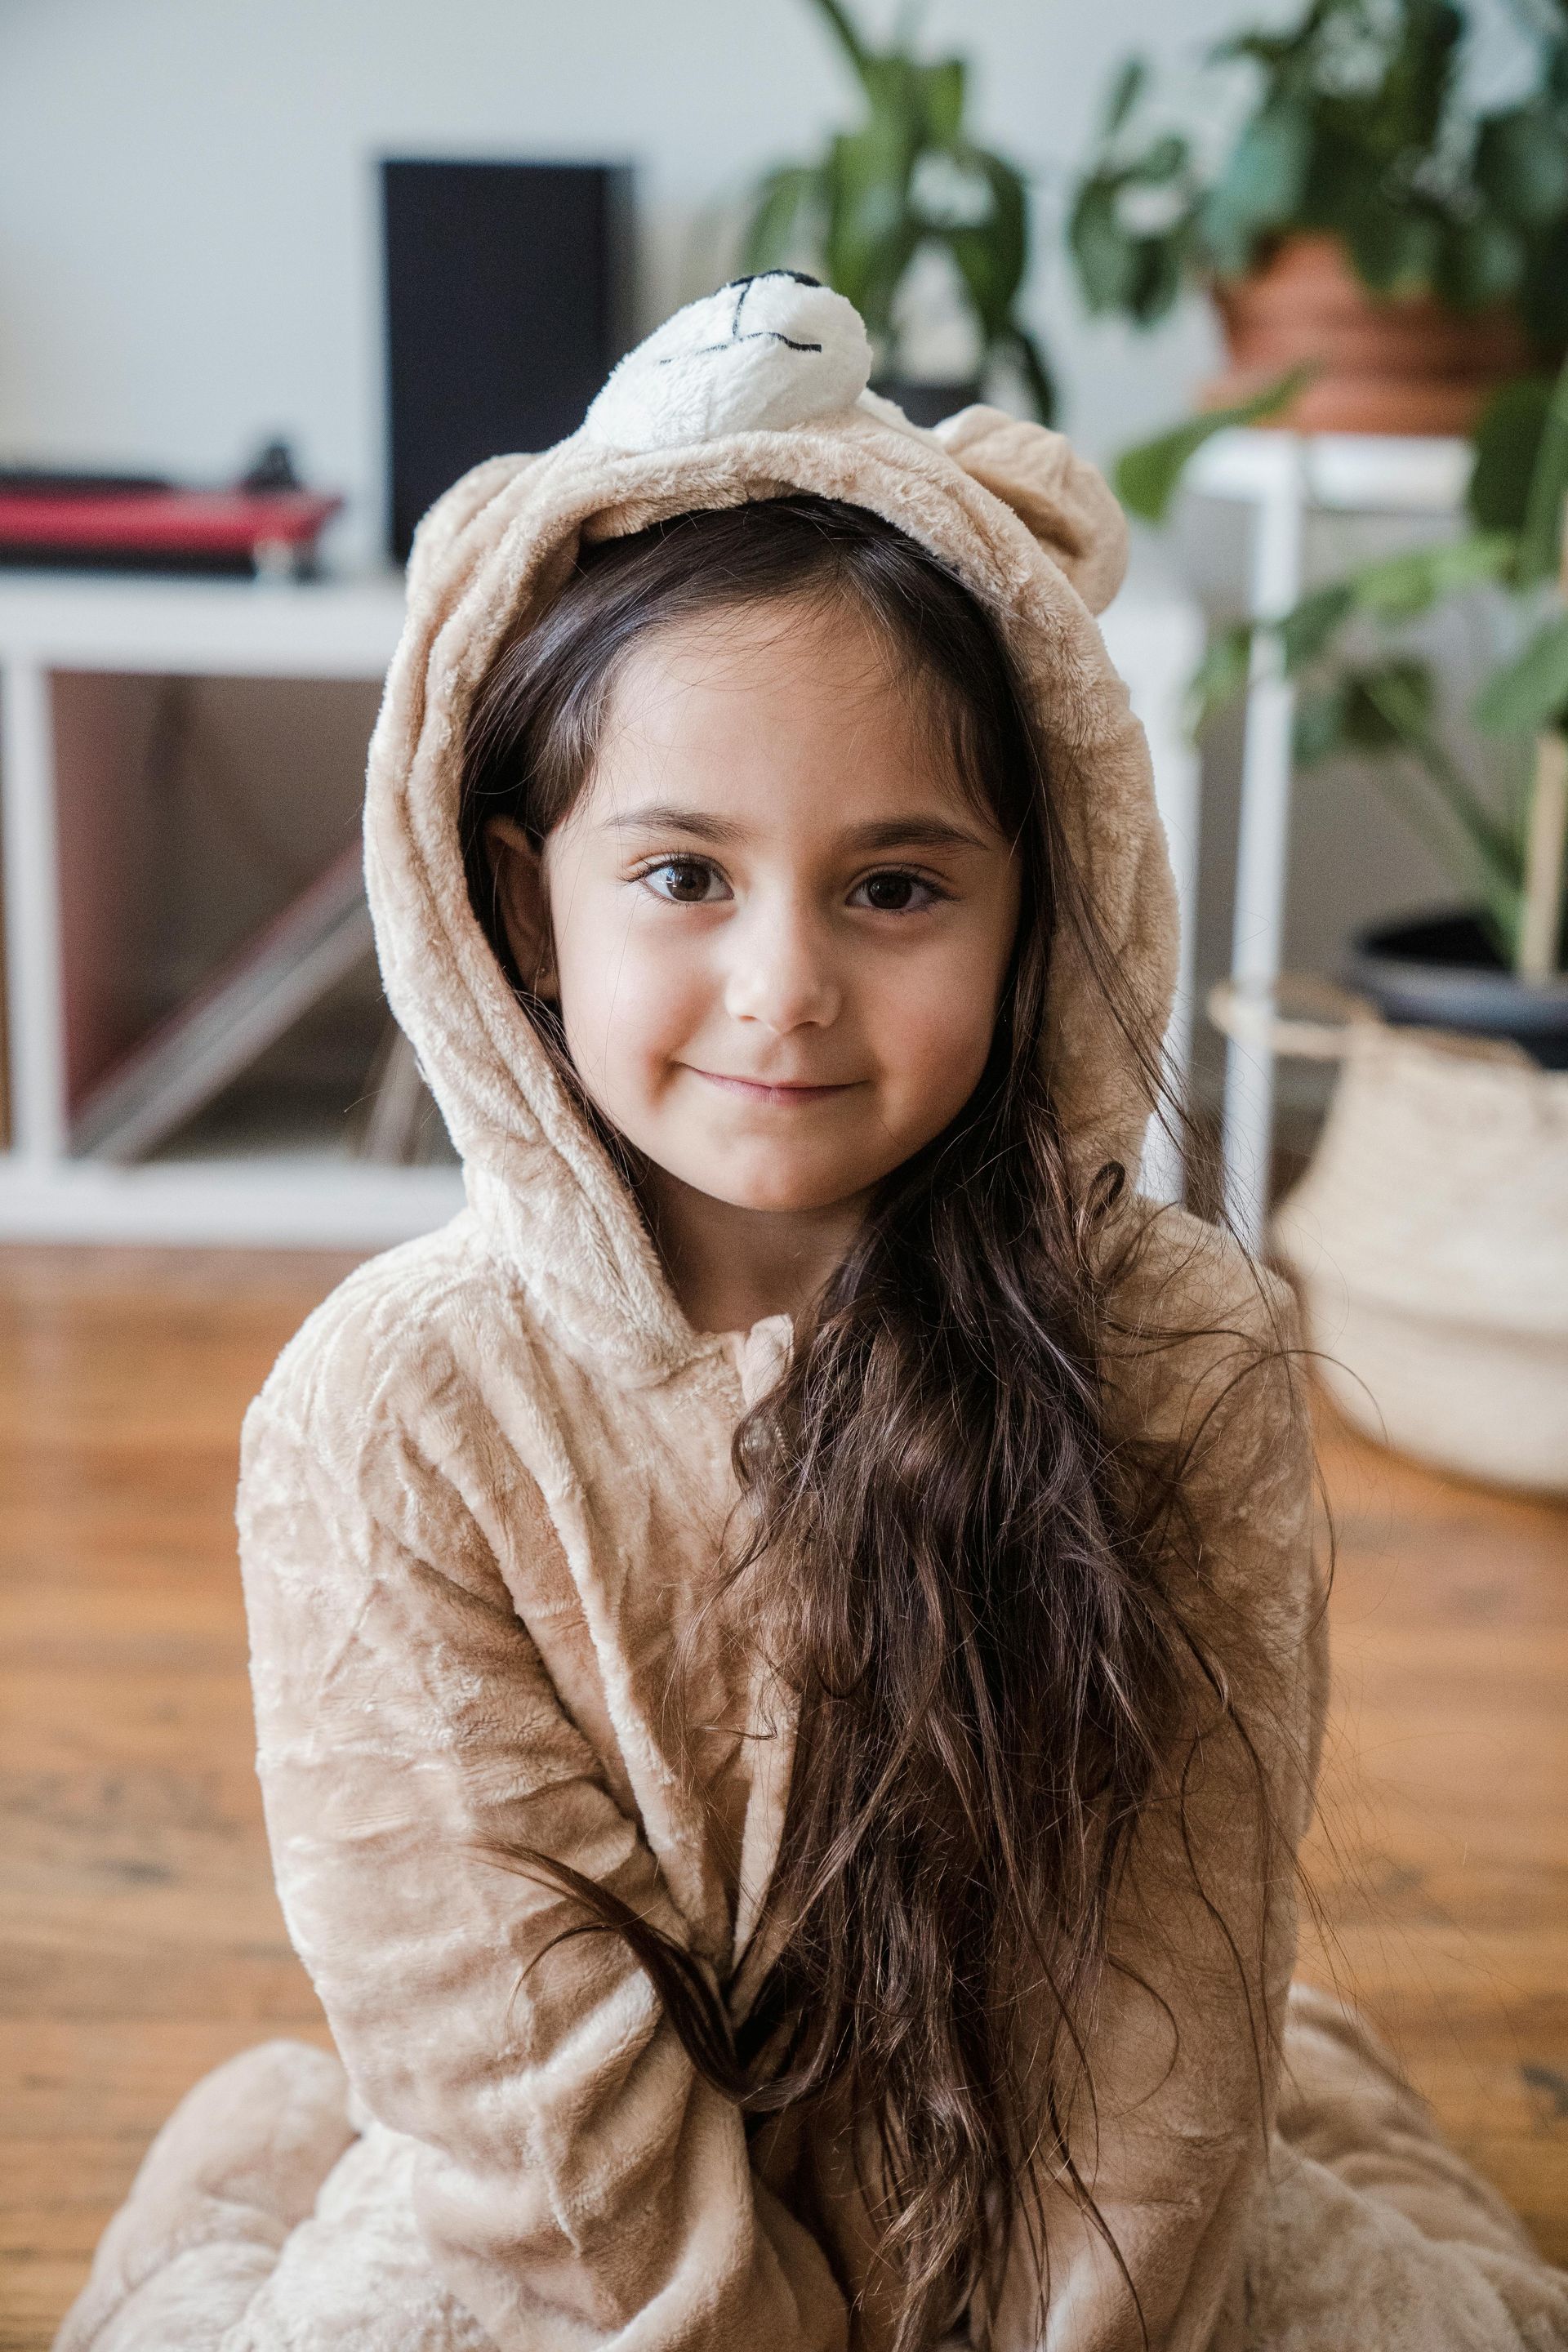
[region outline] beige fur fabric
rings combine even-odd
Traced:
[[[672,1294],[632,1201],[554,1077],[468,907],[455,827],[461,743],[469,702],[495,649],[557,592],[582,538],[798,488],[864,503],[943,556],[996,618],[1029,690],[1074,855],[1080,860],[1122,971],[1156,1021],[1164,1017],[1175,951],[1173,902],[1142,739],[1086,603],[1113,593],[1124,532],[1114,502],[1059,436],[971,410],[935,436],[910,429],[884,403],[820,409],[809,386],[779,380],[795,346],[842,404],[854,340],[824,305],[773,287],[687,320],[661,345],[701,436],[660,440],[658,352],[621,377],[599,425],[539,457],[500,458],[469,475],[421,529],[410,572],[407,625],[375,730],[366,811],[367,874],[389,994],[465,1157],[468,1208],[446,1230],[363,1266],[315,1314],[279,1360],[246,1424],[240,1502],[262,1788],[289,1933],[319,1988],[342,2063],[291,2043],[268,2044],[199,2084],[151,2153],[107,2236],[58,2352],[881,2352],[889,2336],[845,2118],[785,2116],[749,2138],[740,2115],[696,2077],[647,1979],[617,1940],[556,1940],[574,1915],[547,1889],[497,1864],[501,1845],[542,1848],[646,1913],[729,1981],[738,2014],[767,1964],[758,1928],[790,1781],[791,1712],[764,1670],[742,1587],[713,1604],[717,1531],[733,1496],[729,1444],[744,1404],[765,1391],[791,1344],[774,1316],[750,1333],[692,1330]],[[1153,1805],[1139,1833],[1092,2048],[1099,2113],[1075,2120],[1079,2161],[1121,2250],[1157,2352],[1502,2352],[1568,2345],[1568,2284],[1534,2257],[1516,2222],[1432,2134],[1356,2021],[1323,1995],[1291,1989],[1294,1855],[1308,1819],[1324,1708],[1321,1599],[1310,1554],[1310,1444],[1290,1374],[1278,1362],[1231,1388],[1232,1375],[1289,1319],[1220,1237],[1178,1214],[1128,1213],[1145,1229],[1121,1306],[1132,1327],[1194,1326],[1215,1335],[1173,1349],[1127,1350],[1110,1369],[1118,1426],[1170,1435],[1197,1428],[1213,1408],[1192,1482],[1202,1579],[1181,1596],[1257,1732],[1263,1790],[1231,1742],[1205,1745],[1189,1792],[1201,1896],[1169,1801]],[[1130,2352],[1145,2339],[1124,2281],[1067,2199],[1042,2183],[1048,2224],[1049,2320],[1022,2242],[992,2305],[960,2320],[955,2342],[1000,2352]],[[1145,1082],[1069,942],[1051,999],[1050,1076],[1079,1166],[1137,1160]],[[686,1737],[666,1704],[678,1654],[686,1663]],[[690,381],[690,369],[734,366],[734,385]]]

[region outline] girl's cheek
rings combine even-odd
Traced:
[[[883,992],[881,1027],[892,1057],[938,1072],[981,1067],[989,1050],[999,986],[995,958],[988,943],[970,952],[935,958],[919,972],[907,969],[891,976]]]
[[[601,961],[602,1019],[611,1063],[625,1082],[649,1095],[661,1091],[675,1075],[675,1062],[704,1026],[714,987],[700,945],[674,921],[660,923],[641,918],[626,926],[616,947]]]

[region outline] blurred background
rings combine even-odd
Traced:
[[[320,2030],[276,1915],[255,1806],[229,1509],[237,1417],[288,1331],[354,1260],[453,1213],[459,1171],[380,995],[357,865],[363,770],[417,514],[469,462],[568,433],[612,362],[677,305],[749,268],[804,267],[855,299],[872,331],[879,386],[927,424],[977,398],[1064,428],[1108,471],[1132,518],[1132,566],[1103,626],[1148,734],[1184,908],[1184,974],[1167,1061],[1192,1131],[1152,1142],[1145,1184],[1232,1222],[1297,1282],[1322,1360],[1324,1460],[1341,1534],[1341,1702],[1321,1851],[1318,1960],[1367,2000],[1468,2149],[1568,2257],[1568,0],[4,0],[0,48],[0,2348],[45,2345],[147,2137],[185,2082],[261,2030]]]
[[[1097,11],[998,1],[847,17],[806,0],[552,8],[465,0],[452,10],[240,0],[218,12],[178,0],[11,0],[0,26],[1,457],[36,503],[36,469],[225,487],[269,461],[335,506],[259,547],[263,568],[315,566],[346,591],[256,616],[230,596],[8,593],[0,653],[45,653],[58,681],[36,729],[72,739],[37,823],[12,818],[14,897],[59,896],[58,919],[26,902],[12,911],[10,1124],[48,1184],[0,1190],[0,1230],[102,1228],[100,1184],[77,1185],[63,1160],[228,1154],[233,1199],[256,1152],[363,1145],[363,1087],[381,1040],[364,971],[253,1022],[258,1052],[217,1054],[131,1131],[103,1089],[127,1054],[322,868],[353,832],[362,743],[396,618],[392,573],[415,513],[471,457],[568,430],[607,362],[676,305],[757,258],[805,259],[873,313],[889,386],[930,416],[978,393],[1058,422],[1106,466],[1195,408],[1264,391],[1300,355],[1322,364],[1333,292],[1284,279],[1260,328],[1225,299],[1279,249],[1348,233],[1355,289],[1460,319],[1469,348],[1394,354],[1394,389],[1337,406],[1309,391],[1305,421],[1382,425],[1419,446],[1391,495],[1384,459],[1316,506],[1297,584],[1453,530],[1466,463],[1457,445],[1500,378],[1542,375],[1563,338],[1535,290],[1561,258],[1565,182],[1555,0],[1285,8],[1201,0],[1176,16],[1127,0]],[[1201,1108],[1218,1105],[1218,1047],[1192,1006],[1234,960],[1242,706],[1221,696],[1209,710],[1201,788],[1183,768],[1193,640],[1250,609],[1261,487],[1238,451],[1140,539],[1119,651],[1159,747],[1165,813],[1181,835],[1192,962],[1183,1045]],[[1321,739],[1312,780],[1288,812],[1277,961],[1307,972],[1338,971],[1354,932],[1454,893],[1432,832]],[[321,1185],[315,1219],[275,1184],[251,1217],[214,1209],[203,1237],[265,1238],[268,1217],[299,1238],[357,1238]],[[1296,1063],[1278,1072],[1284,1142],[1303,1150],[1326,1097],[1322,1076]],[[77,825],[79,789],[124,835],[97,861],[79,838],[62,877],[38,835]],[[432,1189],[360,1186],[368,1239],[424,1219]],[[26,502],[0,529],[12,564],[38,554]],[[1470,625],[1439,666],[1466,678],[1491,649]],[[431,163],[604,165],[591,172],[439,173]],[[1254,1195],[1269,1178],[1258,1119],[1243,1141]],[[1541,134],[1493,142],[1500,169],[1475,143],[1489,121]],[[153,1186],[110,1222],[157,1223]],[[1446,406],[1422,395],[1457,366],[1470,375]],[[187,541],[165,564],[224,562]]]
[[[378,557],[385,429],[376,160],[384,154],[616,162],[635,167],[636,264],[630,326],[634,338],[734,267],[736,229],[755,181],[771,163],[810,152],[858,113],[855,89],[819,16],[800,2],[586,0],[572,9],[468,0],[441,14],[408,0],[235,0],[219,9],[170,0],[16,0],[5,9],[0,158],[5,218],[6,361],[0,393],[0,435],[7,447],[222,476],[260,435],[288,430],[310,473],[351,496],[342,542],[346,561]],[[1053,8],[1025,0],[934,0],[921,19],[919,51],[969,59],[974,123],[1030,174],[1040,220],[1026,307],[1060,358],[1066,425],[1108,452],[1163,422],[1212,358],[1206,321],[1196,305],[1152,342],[1115,322],[1090,325],[1075,296],[1059,235],[1071,173],[1085,159],[1113,71],[1131,48],[1188,62],[1237,18],[1226,0],[1195,0],[1181,15],[1130,0],[1104,9]],[[889,35],[895,12],[865,5],[867,29]]]

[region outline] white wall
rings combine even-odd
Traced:
[[[855,97],[806,0],[5,0],[0,6],[0,456],[135,462],[224,478],[267,433],[290,434],[312,477],[352,492],[360,522],[341,545],[374,546],[381,461],[378,248],[373,160],[382,152],[630,159],[638,169],[647,322],[724,273],[723,229],[738,193],[767,161],[809,151]],[[1130,47],[1189,56],[1237,14],[1237,0],[1185,0],[1179,13],[1153,0],[931,0],[926,40],[963,48],[974,61],[977,128],[1039,176],[1037,256],[1029,309],[1056,348],[1075,427],[1100,451],[1176,414],[1211,351],[1201,312],[1151,341],[1082,320],[1056,235],[1073,164],[1085,152],[1111,68]],[[890,21],[889,0],[858,0],[869,26]]]

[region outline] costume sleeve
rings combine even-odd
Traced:
[[[1292,1334],[1289,1301],[1268,1289],[1239,1314],[1216,1313],[1211,1277],[1191,1314],[1173,1302],[1170,1320],[1228,1325],[1212,1342],[1137,1355],[1126,1378],[1125,1411],[1142,1433],[1194,1436],[1189,1540],[1179,1548],[1174,1596],[1212,1664],[1226,1677],[1247,1739],[1225,1723],[1200,1673],[1191,1675],[1193,1748],[1185,1743],[1141,1821],[1110,1916],[1108,1968],[1087,2039],[1087,2084],[1071,2102],[1068,2147],[1104,2225],[1104,2236],[1044,2163],[1037,2215],[1021,2216],[992,2321],[994,2352],[1200,2352],[1237,2342],[1244,2242],[1268,2165],[1286,1998],[1296,1950],[1295,1857],[1310,1815],[1327,1681],[1322,1594],[1312,1559],[1312,1454],[1299,1383],[1285,1361],[1259,1360]]]
[[[355,2086],[380,2120],[419,2141],[418,2221],[437,2270],[500,2352],[841,2352],[847,2326],[844,2300],[818,2246],[751,2171],[742,2116],[695,2074],[645,1974],[617,1937],[560,1937],[582,1916],[556,1895],[487,1859],[496,1847],[539,1849],[601,1884],[676,1937],[683,1929],[648,1848],[607,1787],[594,1752],[563,1710],[489,1551],[450,1486],[410,1447],[377,1444],[374,1480],[353,1467],[353,1442],[265,1393],[246,1423],[239,1515],[265,1805],[283,1910]]]

